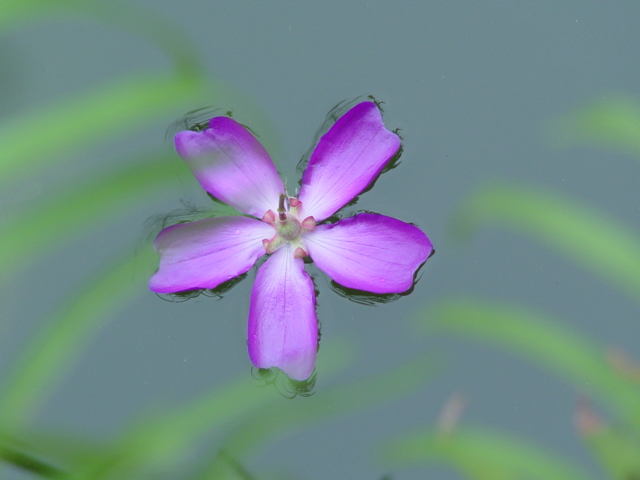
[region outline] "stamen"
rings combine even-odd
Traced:
[[[306,217],[301,223],[301,226],[308,230],[315,230],[316,226],[315,220],[313,216],[308,216],[310,217]]]
[[[269,224],[273,224],[275,221],[276,217],[275,212],[271,211],[273,210],[269,210],[262,216],[262,221]]]

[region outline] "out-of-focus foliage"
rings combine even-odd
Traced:
[[[388,461],[394,464],[415,464],[428,465],[442,463],[451,464],[470,478],[481,480],[518,480],[524,478],[534,480],[560,479],[567,480],[587,480],[592,478],[571,464],[536,446],[528,444],[521,439],[481,428],[464,427],[447,434],[437,430],[417,434],[396,443],[386,454]]]
[[[625,154],[630,154],[640,160],[640,103],[630,96],[615,94],[606,96],[600,100],[552,121],[548,124],[549,134],[552,141],[559,146],[594,145],[611,148]]]
[[[418,318],[418,330],[431,336],[444,333],[462,336],[492,344],[524,357],[561,376],[580,392],[601,402],[615,417],[614,423],[605,420],[590,407],[588,400],[581,399],[574,415],[575,428],[610,479],[625,480],[640,478],[640,368],[619,354],[615,354],[556,320],[522,307],[458,296],[422,312]],[[640,235],[636,229],[621,224],[592,206],[584,205],[538,188],[502,183],[486,185],[464,201],[454,219],[453,232],[466,239],[481,227],[492,224],[514,229],[536,239],[628,293],[636,300],[640,300]],[[386,448],[386,456],[395,464],[420,464],[447,463],[473,479],[490,480],[569,478],[588,478],[572,465],[516,438],[458,425],[461,419],[457,418],[447,431],[429,430],[395,442]],[[616,97],[562,117],[551,123],[555,140],[570,144],[608,145],[640,157],[640,109],[636,103],[622,97]]]
[[[69,190],[62,190],[49,196],[46,202],[39,202],[35,205],[20,210],[5,218],[0,226],[0,280],[11,278],[17,269],[24,268],[44,254],[50,253],[55,247],[62,245],[71,238],[77,238],[78,234],[114,221],[121,216],[123,211],[131,214],[137,208],[147,206],[164,186],[174,182],[177,174],[184,170],[184,166],[175,160],[175,155],[158,151],[141,158],[131,158],[131,165],[117,171],[106,177],[100,177],[88,182],[79,184],[76,188]]]
[[[3,377],[3,393],[0,399],[0,410],[5,428],[12,430],[27,422],[34,412],[46,399],[46,394],[55,386],[60,376],[80,353],[82,346],[87,345],[89,333],[95,333],[98,325],[137,296],[146,284],[146,272],[153,267],[155,256],[150,248],[129,257],[89,283],[85,292],[77,292],[72,302],[53,315],[48,327],[41,329],[13,366],[13,371]]]
[[[145,37],[162,50],[173,62],[174,72],[136,72],[126,79],[114,81],[70,98],[58,99],[36,112],[23,112],[0,125],[0,185],[11,182],[49,164],[60,165],[71,151],[96,142],[103,142],[113,135],[144,126],[150,119],[180,112],[188,104],[206,101],[208,90],[219,91],[223,86],[212,86],[206,76],[193,47],[179,31],[150,12],[136,8],[133,4],[117,1],[113,2],[54,0],[46,1],[29,0],[16,2],[6,1],[0,7],[0,29],[29,28],[29,23],[60,18],[90,17],[97,21],[110,23],[132,35]],[[37,134],[33,130],[33,125],[38,125]]]
[[[285,432],[293,431],[308,423],[316,423],[338,412],[355,412],[384,400],[408,393],[414,389],[416,379],[424,380],[434,373],[434,359],[425,356],[400,367],[371,378],[367,378],[323,392],[322,399],[311,398],[307,401],[294,404],[274,403],[245,420],[242,425],[229,436],[220,449],[217,455],[196,480],[232,480],[238,478],[237,465],[229,459],[244,458],[262,444],[276,436],[282,436]]]
[[[468,198],[458,215],[454,228],[460,233],[471,234],[481,226],[491,223],[498,223],[529,235],[548,245],[587,269],[621,287],[635,299],[640,302],[640,233],[626,226],[622,225],[592,206],[586,206],[558,195],[522,185],[494,184],[481,189]]]
[[[498,345],[522,356],[526,356],[556,374],[562,375],[579,390],[612,404],[621,412],[627,422],[640,431],[640,386],[620,375],[609,362],[603,348],[551,318],[518,307],[488,303],[478,300],[460,298],[441,304],[421,316],[421,324],[430,333],[439,332],[452,333]]]

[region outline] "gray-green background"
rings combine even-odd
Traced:
[[[534,366],[493,348],[457,339],[414,335],[410,325],[415,312],[449,295],[464,293],[521,303],[562,318],[601,344],[618,346],[638,356],[638,309],[628,298],[526,236],[489,226],[465,246],[447,231],[456,205],[485,181],[497,179],[541,186],[591,204],[636,227],[640,212],[637,189],[640,170],[630,157],[595,148],[554,149],[548,143],[544,127],[551,118],[615,93],[637,94],[640,75],[638,56],[640,7],[634,2],[244,2],[150,0],[139,3],[173,21],[197,46],[210,72],[257,100],[269,119],[271,132],[257,130],[289,185],[297,185],[296,162],[308,149],[328,110],[341,100],[369,93],[384,102],[386,126],[400,129],[405,144],[401,166],[380,178],[373,190],[361,198],[358,207],[417,223],[433,241],[437,252],[425,266],[414,293],[391,304],[369,307],[347,301],[329,290],[325,276],[318,274],[319,306],[323,343],[345,337],[354,344],[357,361],[342,379],[369,375],[430,349],[443,355],[445,367],[437,378],[408,397],[284,437],[246,465],[255,474],[266,468],[287,471],[305,479],[373,479],[392,472],[394,480],[462,478],[449,469],[389,469],[375,460],[379,444],[395,436],[433,423],[446,398],[459,391],[469,400],[463,421],[491,426],[526,436],[594,470],[571,421],[579,392]],[[165,303],[149,291],[104,328],[40,416],[44,424],[71,427],[93,434],[109,433],[149,404],[168,407],[222,382],[251,372],[245,344],[246,319],[253,273],[220,301],[203,297],[180,304]],[[0,116],[10,116],[20,109],[35,108],[136,69],[161,68],[169,63],[151,44],[98,22],[69,16],[34,24],[0,38],[0,71],[3,84]],[[151,215],[180,207],[181,198],[204,206],[208,200],[197,184],[185,173],[154,207],[142,209],[133,206],[125,222],[85,235],[16,278],[1,297],[13,319],[0,342],[0,360],[6,366],[36,327],[37,321],[105,259],[143,237],[143,222]],[[166,143],[167,119],[148,118],[149,130],[76,154],[70,165],[37,173],[29,183],[4,195],[1,213],[61,187],[61,180],[73,173],[78,181],[108,167],[120,154]],[[326,382],[320,370],[315,396],[306,401],[322,402]],[[24,478],[19,472],[6,473],[7,478]],[[184,105],[184,112],[203,105]]]

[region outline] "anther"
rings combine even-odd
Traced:
[[[276,217],[275,212],[271,211],[273,210],[269,210],[262,216],[262,221],[269,224],[273,224],[275,221]]]
[[[315,220],[313,216],[308,216],[310,217],[306,217],[301,223],[301,226],[308,230],[315,230],[316,226]]]

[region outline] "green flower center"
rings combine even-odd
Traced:
[[[295,198],[282,194],[279,200],[278,214],[270,210],[261,218],[264,222],[268,223],[275,229],[276,233],[273,238],[263,240],[263,244],[267,253],[271,254],[287,243],[293,247],[294,255],[297,259],[308,255],[302,236],[304,233],[315,229],[315,222],[312,216],[300,221],[298,215],[302,203]]]
[[[302,228],[298,219],[297,215],[293,215],[289,213],[285,213],[285,218],[283,221],[279,215],[279,217],[276,222],[275,228],[278,235],[285,240],[292,241],[299,237],[301,232]]]

